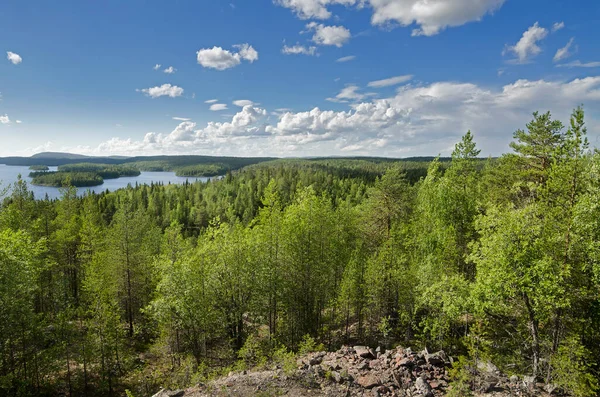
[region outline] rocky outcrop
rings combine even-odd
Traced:
[[[238,373],[232,373],[228,376],[186,391],[185,396],[240,396],[263,395],[319,396],[360,396],[435,397],[445,395],[451,385],[447,370],[452,364],[452,359],[442,351],[431,353],[427,351],[414,352],[409,348],[398,348],[385,351],[380,348],[374,349],[364,346],[342,347],[338,352],[319,352],[306,355],[297,360],[297,370],[292,374],[286,373],[276,366],[269,370]],[[504,376],[492,363],[480,362],[476,367],[468,369],[472,372],[475,396],[518,396],[547,395],[542,386],[528,379]],[[172,396],[162,389],[155,397],[163,397]]]

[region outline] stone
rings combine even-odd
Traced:
[[[336,383],[340,384],[344,383],[344,379],[339,372],[333,371],[335,372],[332,372],[333,379],[334,379]]]
[[[309,360],[309,365],[313,366],[316,365],[321,364],[322,360],[323,362],[323,357],[319,356],[315,356]]]
[[[438,352],[429,354],[425,354],[424,356],[427,362],[428,363],[434,366],[443,366],[447,364],[448,360],[447,356],[444,351],[440,351]]]
[[[525,376],[523,379],[523,386],[528,390],[532,390],[535,388],[536,384],[536,378],[533,376]]]
[[[477,364],[477,369],[481,372],[486,373],[499,374],[500,372],[498,368],[493,364],[491,362],[485,361],[478,361]]]
[[[514,384],[517,384],[519,381],[520,380],[518,376],[514,375],[512,375],[511,377],[510,375],[509,381]]]
[[[364,388],[369,389],[370,389],[376,386],[380,385],[380,381],[378,377],[377,377],[373,374],[366,374],[368,375],[361,376],[357,379],[356,383],[357,383]]]
[[[354,349],[356,353],[359,357],[370,359],[375,358],[375,356],[368,347],[364,346],[354,346]]]
[[[406,367],[411,367],[416,363],[409,358],[404,358],[397,362],[397,366]]]
[[[433,395],[432,390],[430,386],[422,377],[418,377],[415,383],[415,387],[420,396],[427,397],[433,397]]]
[[[153,397],[183,397],[186,391],[182,390],[176,390],[174,391],[162,389],[157,393],[152,396]]]

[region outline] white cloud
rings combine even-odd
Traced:
[[[306,30],[315,32],[311,40],[318,45],[333,45],[337,47],[341,47],[350,39],[351,35],[350,30],[342,26],[327,26],[313,22],[306,25]]]
[[[337,59],[336,62],[342,63],[351,61],[357,58],[355,57],[357,56],[352,55],[351,56],[347,56],[343,57]]]
[[[216,46],[209,49],[202,49],[197,52],[197,62],[204,67],[211,68],[221,71],[238,66],[243,59],[251,63],[258,60],[258,52],[253,47],[248,44],[240,44],[232,46],[240,51],[234,52]]]
[[[22,61],[22,57],[18,54],[14,53],[10,51],[7,51],[7,59],[12,63],[15,65],[17,65],[21,63]]]
[[[506,47],[503,53],[504,55],[508,53],[513,53],[517,56],[515,62],[520,63],[526,63],[532,58],[539,54],[543,50],[536,44],[548,35],[547,29],[539,26],[538,22],[537,22],[525,32],[523,34],[520,40],[513,46]]]
[[[596,62],[589,62],[583,63],[579,60],[575,60],[575,61],[564,64],[555,65],[558,67],[563,67],[572,68],[576,67],[589,68],[595,68],[600,67],[600,61]]]
[[[350,6],[356,4],[358,0],[274,0],[275,3],[293,10],[300,19],[326,19],[330,18],[332,14],[327,8],[328,5],[339,4]]]
[[[574,38],[571,38],[567,44],[563,47],[557,50],[557,51],[553,59],[554,62],[558,62],[562,60],[566,59],[573,55],[573,53],[569,51],[574,42]]]
[[[157,98],[162,96],[166,96],[174,98],[182,95],[184,91],[183,88],[174,85],[168,84],[162,84],[164,85],[144,89],[138,90],[144,93],[152,98]]]
[[[152,68],[155,70],[159,70],[161,68],[161,64],[157,64]]]
[[[236,100],[232,102],[234,103],[233,104],[240,107],[250,106],[254,106],[256,105],[253,101],[247,100]]]
[[[173,120],[182,121],[188,121],[192,120],[190,118],[176,117],[172,117]]]
[[[400,75],[402,76],[397,76],[385,79],[374,81],[369,82],[367,86],[375,88],[386,87],[396,85],[406,82],[412,79],[414,77],[411,75]]]
[[[552,28],[552,32],[555,32],[564,28],[565,26],[564,22],[558,22],[554,23]]]
[[[218,102],[218,99],[209,99],[211,100],[206,100],[205,103],[210,104]]]
[[[289,46],[285,45],[284,46],[281,51],[283,54],[290,55],[299,55],[299,54],[312,56],[317,55],[316,50],[318,49],[314,46],[307,47],[297,44],[293,46]]]
[[[184,121],[177,126],[169,135],[170,139],[174,141],[188,141],[193,140],[195,134],[194,130],[197,124],[189,121]]]
[[[356,85],[351,84],[345,87],[333,98],[327,98],[327,100],[331,102],[346,103],[352,101],[358,101],[366,97],[368,95],[357,92],[360,88]]]
[[[3,116],[0,115],[0,123],[3,124],[10,124],[11,122],[9,117],[6,114]]]
[[[164,70],[163,72],[167,74],[173,74],[178,70],[172,66],[170,66],[165,69]]]
[[[232,47],[239,49],[239,54],[241,58],[252,63],[258,60],[258,52],[250,45],[246,43],[245,44],[241,44],[235,45]]]
[[[16,125],[17,124],[21,124],[23,122],[20,120],[15,120]]]
[[[567,120],[572,108],[584,102],[591,143],[597,142],[599,129],[590,127],[600,125],[600,76],[568,81],[518,80],[499,89],[494,89],[468,83],[442,81],[426,85],[402,86],[389,98],[366,100],[351,104],[348,110],[338,111],[315,108],[306,111],[294,112],[288,109],[278,109],[277,120],[268,121],[266,110],[250,106],[244,107],[227,122],[210,122],[203,128],[197,129],[190,124],[182,123],[169,134],[150,133],[138,140],[113,138],[97,147],[88,149],[89,154],[168,154],[196,153],[200,154],[241,155],[313,156],[349,153],[357,155],[404,156],[442,154],[449,155],[453,146],[468,129],[472,130],[483,155],[497,155],[510,150],[508,145],[515,130],[524,126],[531,118],[531,112],[551,110],[555,119]],[[343,96],[355,98],[362,95],[351,85]]]
[[[332,17],[329,6],[340,5],[351,7],[363,8],[367,7],[372,10],[371,25],[387,25],[396,23],[402,26],[409,26],[414,24],[419,27],[413,30],[413,36],[423,35],[430,36],[437,34],[448,27],[457,27],[473,21],[479,21],[486,15],[491,14],[502,6],[506,0],[373,0],[274,0],[275,3],[294,11],[300,19],[318,19],[325,20]]]
[[[212,104],[210,107],[211,112],[212,111],[220,111],[227,110],[228,108],[226,104],[216,103]]]
[[[472,21],[479,21],[487,14],[491,14],[502,6],[505,0],[439,0],[435,1],[423,0],[368,0],[374,12],[371,19],[373,25],[380,25],[392,22],[398,23],[403,26],[414,24],[419,25],[418,29],[413,29],[413,36],[423,35],[428,36],[435,35],[446,28],[460,26]]]

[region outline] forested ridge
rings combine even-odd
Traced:
[[[46,395],[90,396],[115,395],[150,396],[162,387],[183,387],[235,368],[281,359],[320,343],[329,350],[356,343],[446,350],[457,359],[455,389],[468,396],[461,368],[474,360],[490,360],[508,374],[531,375],[573,396],[594,396],[598,391],[600,343],[600,152],[588,148],[583,110],[577,108],[566,126],[546,113],[536,113],[524,130],[515,131],[510,153],[495,159],[480,160],[474,134],[466,133],[447,161],[379,161],[371,159],[276,160],[250,165],[217,180],[180,185],[143,185],[79,198],[74,187],[63,187],[60,201],[35,200],[23,179],[4,188],[0,216],[0,394],[11,396]]]

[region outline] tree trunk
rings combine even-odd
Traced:
[[[532,339],[532,361],[533,366],[532,371],[532,375],[537,378],[539,367],[540,358],[539,337],[539,325],[530,301],[528,295],[523,291],[523,299],[528,313],[529,321],[529,326]]]

